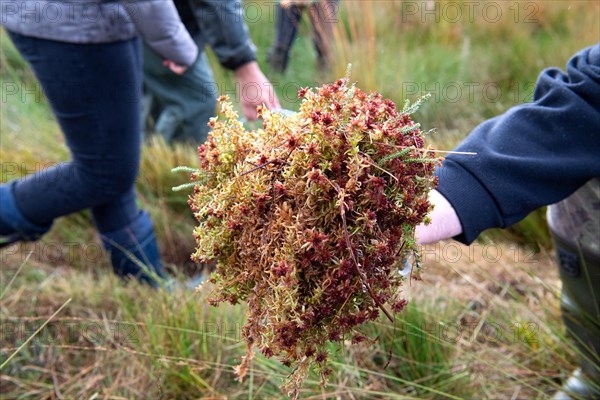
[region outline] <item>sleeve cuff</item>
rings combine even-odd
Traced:
[[[453,238],[463,244],[470,244],[486,229],[494,227],[504,227],[503,219],[494,199],[485,187],[472,175],[459,164],[451,160],[446,159],[441,167],[435,172],[439,179],[438,191],[445,197],[455,210],[460,221],[463,233]]]
[[[234,71],[240,67],[246,64],[257,60],[256,53],[252,46],[248,46],[248,48],[242,51],[236,52],[236,56],[228,59],[221,59],[220,62],[223,67],[232,71]]]

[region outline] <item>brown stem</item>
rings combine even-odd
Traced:
[[[344,231],[345,239],[352,258],[356,266],[357,271],[361,281],[364,286],[366,287],[369,294],[373,300],[391,322],[394,323],[394,319],[384,306],[376,297],[367,281],[364,270],[361,267],[352,249],[346,221],[344,204],[344,200],[343,191],[338,186],[338,192],[340,196],[340,210]]]

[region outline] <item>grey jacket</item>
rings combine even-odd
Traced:
[[[106,43],[130,39],[139,33],[149,46],[165,58],[186,66],[192,65],[198,57],[198,48],[181,22],[172,0],[0,0],[0,24],[9,30],[23,35],[71,43],[91,44],[96,43]]]

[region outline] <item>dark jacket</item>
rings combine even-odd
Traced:
[[[138,32],[151,47],[162,56],[179,64],[188,66],[194,63],[198,55],[198,48],[183,25],[171,0],[126,0],[122,1],[106,0],[71,0],[67,1],[47,0],[0,0],[0,25],[11,31],[28,36],[64,42],[85,44],[114,42],[134,38]]]
[[[241,0],[175,0],[176,7],[185,26],[195,39],[198,46],[201,50],[208,44],[214,52],[223,66],[228,69],[233,70],[249,62],[256,60],[256,48],[249,36],[248,29],[243,17],[243,6]]]
[[[437,173],[439,177],[439,190],[449,201],[455,209],[463,227],[463,234],[455,239],[470,244],[486,228],[509,226],[524,218],[530,212],[542,206],[555,203],[565,198],[592,179],[600,176],[600,44],[580,51],[568,62],[566,72],[553,68],[543,71],[537,82],[532,103],[525,104],[514,107],[504,114],[480,124],[455,150],[478,153],[474,156],[453,154],[449,155]]]

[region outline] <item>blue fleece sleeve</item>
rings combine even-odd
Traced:
[[[462,224],[463,234],[454,239],[470,244],[486,229],[496,227],[507,227],[519,221],[532,211],[542,206],[555,203],[567,197],[590,179],[600,176],[600,44],[580,51],[568,62],[566,73],[554,68],[543,71],[537,82],[532,103],[525,104],[514,107],[504,114],[481,124],[457,147],[456,151],[475,152],[474,156],[454,154],[449,155],[437,172],[439,179],[438,189],[454,207]]]

